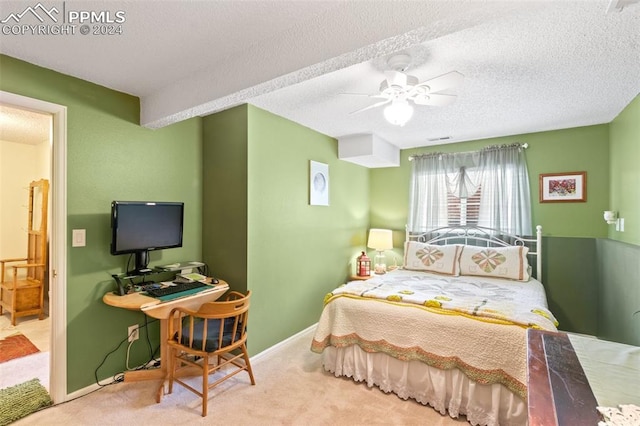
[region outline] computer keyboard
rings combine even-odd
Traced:
[[[156,297],[156,298],[171,295],[182,292],[197,289],[203,287],[211,287],[206,284],[198,281],[182,283],[177,283],[171,286],[164,287],[153,289],[147,289],[145,290],[149,296]]]

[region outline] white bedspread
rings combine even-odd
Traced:
[[[329,303],[332,297],[353,296],[416,304],[426,307],[437,313],[466,315],[483,321],[513,324],[547,330],[556,330],[557,322],[548,309],[544,289],[541,283],[535,280],[530,280],[526,282],[470,276],[451,276],[402,270],[398,270],[388,274],[375,277],[365,281],[353,281],[332,291],[325,303]]]
[[[418,360],[434,367],[445,370],[457,368],[473,381],[482,384],[500,383],[526,401],[526,327],[533,326],[556,331],[555,320],[548,310],[543,285],[534,280],[523,282],[474,277],[451,277],[419,272],[399,270],[367,281],[353,282],[337,289],[328,296],[312,344],[312,351],[320,353],[328,346],[339,348],[355,345],[370,353],[382,352],[401,360]],[[517,301],[514,306],[509,307],[507,300]],[[520,306],[520,302],[532,302],[526,307]],[[481,311],[488,316],[478,316]],[[484,296],[477,290],[484,289]],[[465,302],[464,295],[471,297]],[[448,305],[455,310],[446,310]]]

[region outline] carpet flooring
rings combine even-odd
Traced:
[[[25,336],[22,333],[18,332],[1,340],[0,341],[0,363],[6,362],[18,358],[39,352],[39,349]]]
[[[407,425],[450,426],[468,425],[464,417],[457,419],[441,415],[429,406],[422,405],[413,400],[402,400],[394,394],[387,394],[376,388],[344,378],[338,378],[323,370],[320,356],[310,351],[310,344],[314,330],[307,330],[252,361],[256,385],[251,385],[247,374],[242,373],[214,388],[210,393],[208,417],[201,417],[201,401],[199,397],[179,385],[175,385],[173,394],[164,395],[160,404],[155,403],[155,394],[159,381],[117,383],[71,401],[47,408],[17,421],[14,426],[35,425],[62,425],[66,426],[85,425],[179,425],[186,424],[268,426],[274,425],[301,426],[329,425]],[[193,378],[193,384],[199,384],[199,379]]]

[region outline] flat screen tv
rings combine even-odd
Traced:
[[[113,201],[111,205],[111,228],[112,232],[110,249],[111,255],[133,254],[135,258],[134,268],[127,273],[140,273],[147,270],[149,261],[149,251],[182,247],[184,211],[184,202],[153,202],[131,201]]]

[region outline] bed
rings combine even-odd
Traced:
[[[541,227],[537,227],[536,237],[518,237],[479,227],[442,228],[422,234],[407,233],[402,267],[383,275],[374,276],[366,281],[351,281],[327,294],[310,350],[322,354],[324,369],[338,376],[345,376],[395,394],[404,399],[411,398],[455,418],[462,414],[474,425],[527,425],[527,349],[526,332],[528,328],[557,331],[557,322],[548,308],[544,287],[536,277],[542,277],[541,247]]]

